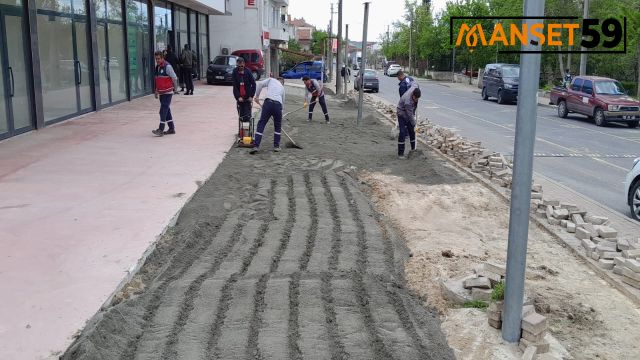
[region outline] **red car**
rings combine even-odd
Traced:
[[[264,60],[263,55],[261,50],[257,49],[247,49],[245,50],[237,50],[232,52],[232,55],[238,56],[244,58],[245,62],[245,66],[251,71],[253,75],[255,80],[260,79],[264,74]]]
[[[608,122],[624,122],[631,128],[638,127],[640,120],[640,102],[628,96],[626,91],[618,81],[610,78],[591,76],[579,76],[574,79],[569,87],[555,87],[550,94],[550,104],[558,106],[558,116],[564,118],[570,113],[582,114],[594,119],[596,126],[603,126]]]

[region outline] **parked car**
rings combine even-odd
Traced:
[[[312,79],[321,80],[324,76],[325,82],[327,77],[323,72],[323,62],[319,61],[307,61],[300,63],[288,70],[281,73],[280,76],[286,79],[300,79],[305,76],[307,76]]]
[[[402,70],[401,66],[397,64],[391,64],[388,68],[386,74],[389,76],[396,76],[399,71]]]
[[[610,121],[626,123],[631,128],[637,128],[640,122],[640,102],[628,96],[627,92],[617,80],[603,77],[589,76],[579,76],[574,78],[569,88],[557,87],[552,89],[550,95],[550,103],[557,106],[558,116],[565,119],[569,113],[577,113],[594,118],[596,126],[603,126]]]
[[[487,100],[491,97],[495,97],[500,105],[509,102],[517,101],[520,65],[514,64],[507,64],[497,63],[495,64],[488,64],[486,65],[482,80],[482,90],[481,95],[483,100]]]
[[[394,64],[398,64],[396,63],[398,62],[390,60],[388,61],[384,64],[384,75],[387,75],[387,71],[390,65]]]
[[[635,158],[632,168],[627,175],[625,182],[625,193],[627,204],[629,205],[632,217],[637,220],[640,220],[640,158]]]
[[[262,51],[258,49],[247,49],[245,50],[239,50],[233,51],[231,55],[242,57],[245,61],[245,67],[249,69],[252,73],[255,80],[259,79],[263,76],[265,72],[264,65],[264,60]]]
[[[212,61],[210,63],[207,70],[207,84],[226,83],[231,83],[232,81],[231,75],[235,67],[237,62],[238,56],[232,55],[219,55]]]
[[[359,72],[364,74],[363,90],[370,90],[377,93],[379,90],[379,80],[376,71],[372,69],[364,69],[366,70]],[[354,89],[359,91],[359,85],[362,81],[360,74],[354,83]]]

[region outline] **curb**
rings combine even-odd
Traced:
[[[539,228],[548,234],[563,247],[568,247],[573,254],[593,271],[601,278],[624,295],[633,303],[637,306],[640,306],[640,292],[628,286],[608,272],[598,266],[596,262],[586,256],[577,238],[575,242],[570,239],[565,239],[562,235],[549,225],[537,218],[531,211],[529,215],[530,220]],[[510,191],[496,186],[488,180],[466,168],[460,164],[453,158],[443,153],[438,149],[431,146],[421,137],[417,137],[418,141],[442,158],[446,160],[464,173],[479,181],[485,187],[497,195],[508,204],[510,203]],[[391,125],[395,124],[394,120],[376,109]],[[387,101],[376,96],[378,101],[387,102]]]

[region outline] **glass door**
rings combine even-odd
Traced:
[[[102,106],[121,101],[127,99],[127,89],[126,62],[124,46],[125,42],[122,12],[120,0],[95,0],[97,22],[98,56],[100,60],[100,82],[101,104]]]
[[[37,0],[37,22],[39,42],[38,48],[40,59],[40,71],[42,82],[43,108],[45,121],[55,121],[89,111],[93,108],[92,96],[91,63],[89,55],[89,48],[87,18],[87,8],[85,2],[80,0],[65,0],[45,1]]]
[[[152,91],[151,82],[151,72],[153,59],[151,50],[150,27],[149,21],[150,21],[147,1],[133,0],[127,0],[127,38],[129,62],[129,84],[132,97],[147,94]]]
[[[25,40],[25,25],[23,19],[21,6],[6,5],[0,4],[0,113],[0,138],[8,137],[32,129],[32,119],[28,84],[30,83],[27,62]]]

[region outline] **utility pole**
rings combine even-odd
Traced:
[[[333,22],[333,18],[334,10],[333,12],[334,5],[335,4],[331,3],[331,16],[330,20],[328,38],[329,36],[329,52],[328,56],[329,62],[329,79],[333,79],[333,62],[332,43],[332,39],[333,37],[332,32]]]
[[[452,61],[452,71],[451,69],[452,75],[452,82],[455,82],[455,61],[456,49],[455,44],[453,48]]]
[[[505,341],[515,343],[520,339],[526,263],[533,164],[533,154],[535,141],[537,110],[537,94],[539,82],[541,54],[537,53],[520,54],[520,67],[519,88],[514,149],[513,185],[511,199],[507,258],[504,313],[504,318],[502,328],[502,336]],[[544,15],[544,0],[525,0],[524,7],[524,17],[540,17]],[[541,46],[535,42],[533,37],[530,33],[527,42],[521,46],[523,51],[540,51]],[[523,21],[530,29],[535,24],[542,24],[543,19],[527,19]]]
[[[367,41],[368,20],[369,6],[370,2],[365,2],[363,33],[362,42],[362,54],[360,68],[359,73],[360,71],[363,75],[365,70]],[[358,85],[359,93],[358,105],[357,124],[358,126],[362,125],[363,89],[363,84],[364,76],[360,76],[356,78],[360,81]]]
[[[581,53],[580,56],[580,73],[578,73],[582,76],[586,76],[587,60],[587,54],[585,53]],[[587,19],[589,15],[589,0],[584,0],[583,9],[583,19]],[[586,47],[581,47],[581,51],[587,51]]]
[[[339,0],[338,5],[338,25],[337,42],[336,65],[337,63],[336,74],[336,94],[340,95],[342,90],[342,80],[341,71],[342,67],[341,60],[342,31],[342,0]]]
[[[409,37],[409,74],[412,74],[412,69],[413,71],[412,64],[412,40],[413,20],[413,10],[414,9],[410,8],[410,18]]]
[[[344,53],[345,71],[344,92],[345,98],[348,92],[347,86],[349,77],[350,76],[346,75],[348,66],[349,66],[348,61],[349,40],[349,26],[350,25],[346,24],[345,39],[345,49]]]

